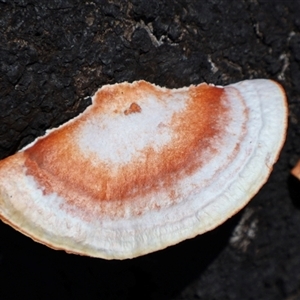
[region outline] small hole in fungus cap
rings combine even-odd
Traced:
[[[133,102],[134,103],[131,103],[130,107],[124,111],[124,114],[127,115],[133,113],[137,113],[141,112],[141,108],[137,103]]]

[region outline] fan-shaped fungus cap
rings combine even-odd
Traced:
[[[215,228],[242,208],[266,181],[285,139],[287,112],[286,98],[283,89],[275,82],[268,80],[250,80],[223,87],[204,84],[171,90],[142,81],[103,86],[93,97],[93,104],[79,116],[56,129],[48,131],[46,135],[12,156],[0,161],[0,216],[2,220],[33,239],[55,249],[63,249],[68,252],[110,259],[130,258],[161,249]]]

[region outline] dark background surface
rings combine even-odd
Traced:
[[[288,174],[300,155],[300,1],[225,0],[185,1],[61,1],[0,0],[0,157],[4,158],[30,142],[37,136],[77,115],[90,103],[90,96],[104,84],[142,79],[170,88],[205,82],[224,85],[249,78],[270,78],[279,81],[286,89],[290,109],[288,134],[286,144],[269,180],[244,210],[215,230],[167,249],[135,259],[122,261],[108,261],[72,255],[50,249],[33,241],[0,222],[0,299],[23,299],[27,296],[38,299],[247,299],[300,300],[300,183]]]

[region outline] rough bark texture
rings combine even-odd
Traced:
[[[72,255],[50,249],[34,242],[0,222],[0,299],[23,299],[27,297],[39,299],[226,299],[278,299],[295,300],[300,298],[300,184],[288,174],[300,155],[300,2],[281,0],[249,0],[215,1],[180,0],[82,1],[60,0],[48,1],[0,0],[0,157],[4,158],[30,142],[37,136],[75,116],[89,105],[91,95],[104,84],[142,79],[167,87],[180,87],[204,81],[223,85],[249,78],[272,78],[282,83],[288,95],[290,114],[287,140],[279,160],[268,182],[244,210],[216,230],[162,251],[128,261],[107,261]]]

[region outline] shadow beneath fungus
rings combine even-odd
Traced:
[[[2,223],[0,225],[0,239],[5,242],[0,244],[0,281],[2,285],[0,289],[0,299],[16,299],[21,296],[26,297],[44,299],[87,299],[104,299],[108,300],[121,299],[141,299],[148,300],[171,299],[190,283],[200,276],[203,272],[214,260],[225,247],[232,232],[239,220],[241,214],[238,214],[216,229],[205,234],[160,251],[130,260],[119,261],[115,260],[111,261],[74,255],[69,255],[62,251],[54,251],[40,244],[34,242]]]
[[[288,188],[290,196],[290,198],[295,208],[300,210],[300,180],[290,174],[288,178]]]

